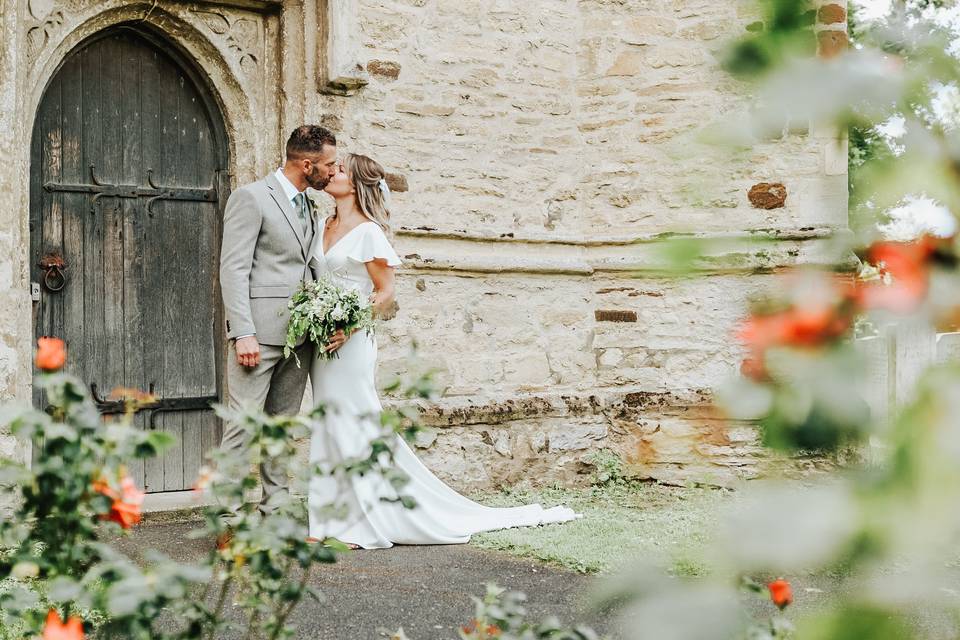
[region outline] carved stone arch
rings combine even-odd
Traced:
[[[30,70],[27,86],[32,88],[23,111],[33,117],[49,82],[68,55],[84,42],[114,27],[127,25],[161,43],[184,63],[184,67],[196,75],[195,80],[207,88],[225,124],[224,136],[229,155],[226,165],[232,176],[253,176],[263,161],[259,156],[260,150],[255,138],[236,133],[248,129],[257,121],[249,92],[231,69],[226,53],[220,50],[197,26],[148,2],[137,2],[106,10],[86,19],[71,29],[59,43],[43,52]]]

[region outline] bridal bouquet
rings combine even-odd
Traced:
[[[374,327],[371,303],[358,290],[338,286],[326,277],[315,281],[303,283],[289,301],[290,316],[284,348],[284,356],[288,358],[302,337],[315,344],[318,357],[328,359],[339,355],[335,352],[330,353],[324,350],[330,339],[337,331],[342,330],[348,334],[361,329],[371,331]]]

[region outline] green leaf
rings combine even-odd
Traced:
[[[151,431],[147,438],[148,442],[159,452],[162,452],[175,444],[176,438],[169,433],[160,431]]]
[[[55,603],[62,603],[71,602],[77,599],[82,591],[82,587],[78,582],[67,576],[59,576],[50,581],[47,591],[47,595],[50,600]]]
[[[119,581],[110,586],[107,595],[108,608],[110,613],[115,616],[127,616],[136,612],[144,601],[150,597],[150,590],[144,576],[133,576]]]
[[[2,604],[4,609],[16,612],[27,611],[37,606],[39,602],[39,596],[34,592],[17,584],[8,591],[0,596],[0,604]]]
[[[47,440],[62,439],[72,442],[77,440],[78,436],[76,429],[69,425],[63,423],[51,422],[44,430],[44,435]]]
[[[328,538],[323,543],[325,547],[333,551],[338,552],[347,552],[351,550],[348,545],[338,540],[332,538]]]

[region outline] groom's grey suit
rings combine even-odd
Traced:
[[[242,187],[231,194],[225,209],[220,267],[220,281],[230,348],[226,364],[228,405],[232,409],[252,406],[269,414],[296,414],[301,406],[313,350],[311,343],[302,342],[295,352],[303,366],[298,367],[294,358],[284,359],[283,352],[289,315],[287,303],[301,282],[313,280],[309,263],[317,236],[316,209],[310,204],[307,219],[302,221],[274,173],[261,180]],[[287,490],[286,470],[265,459],[260,468],[263,497],[259,510],[266,513],[272,508],[268,501],[274,496]],[[255,367],[245,367],[238,364],[234,344],[234,339],[254,335],[260,344],[260,363]],[[243,452],[244,432],[237,425],[227,424],[220,444],[223,451]],[[235,511],[240,505],[229,505]]]

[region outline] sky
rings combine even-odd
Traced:
[[[857,13],[857,17],[862,20],[871,21],[882,17],[888,13],[892,4],[892,0],[851,0],[851,4],[855,5]]]

